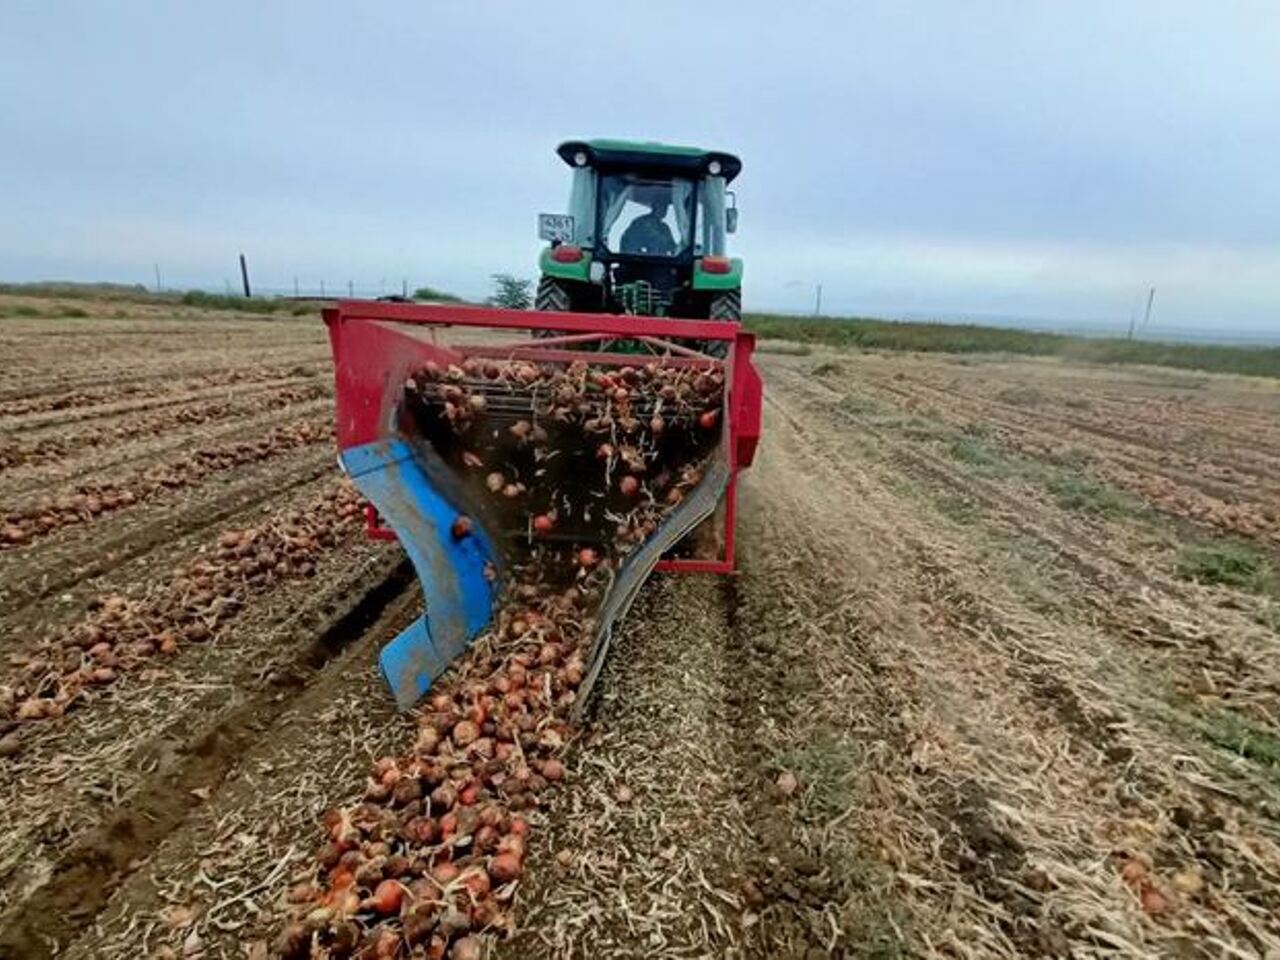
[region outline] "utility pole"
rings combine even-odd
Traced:
[[[407,288],[407,278],[402,278],[402,297],[407,299],[408,295]]]
[[[1155,288],[1153,285],[1149,291],[1142,327],[1143,331],[1147,328],[1152,310],[1153,303],[1155,292]]]
[[[251,298],[251,291],[246,259],[244,253],[239,253],[239,261],[243,285],[243,289],[245,298]]]
[[[154,267],[156,282],[156,292],[158,293],[162,292],[162,287],[160,269],[157,262]]]
[[[299,288],[298,279],[296,275],[293,278],[293,283],[294,295],[296,299],[299,295]]]
[[[324,299],[326,295],[325,292],[325,284],[323,278],[320,281],[320,290],[321,298]]]
[[[350,279],[348,282],[348,290],[349,298],[354,298],[353,287],[353,283]]]
[[[822,283],[820,282],[816,284],[816,296],[814,314],[816,316],[821,316],[822,288]]]

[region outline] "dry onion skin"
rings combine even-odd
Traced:
[[[529,823],[526,817],[567,774],[562,757],[576,734],[570,722],[600,604],[622,559],[656,530],[663,517],[700,479],[719,438],[722,371],[652,364],[611,368],[473,359],[444,369],[428,364],[405,381],[406,413],[436,453],[462,477],[473,507],[453,525],[453,536],[470,536],[476,518],[501,537],[507,576],[491,627],[435,686],[419,709],[412,749],[374,762],[362,800],[327,813],[313,882],[291,892],[288,922],[275,944],[280,957],[481,957],[484,939],[513,930],[514,897],[524,872]]]

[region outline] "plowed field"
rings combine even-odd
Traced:
[[[579,736],[563,749],[568,775],[531,809],[527,866],[514,891],[514,934],[483,939],[491,957],[1280,956],[1280,382],[1143,368],[1095,367],[1029,359],[769,351],[759,357],[767,388],[764,444],[744,486],[736,578],[654,577],[629,614]],[[396,714],[374,668],[378,647],[420,612],[420,596],[396,545],[366,542],[357,500],[333,464],[331,375],[323,327],[317,318],[274,319],[138,305],[37,302],[44,316],[0,318],[0,957],[270,957],[294,888],[313,877],[324,811],[362,797],[373,760],[414,742],[414,718]]]

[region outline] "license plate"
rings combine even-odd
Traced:
[[[572,242],[574,238],[574,217],[570,215],[546,214],[539,214],[538,221],[538,228],[539,238],[548,242]]]

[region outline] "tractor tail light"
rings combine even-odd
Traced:
[[[551,256],[553,260],[559,263],[575,263],[580,262],[583,258],[582,250],[578,246],[571,244],[561,244],[556,246],[552,249]]]
[[[702,259],[702,272],[710,274],[729,274],[731,267],[731,262],[728,257],[714,256],[707,256]]]

